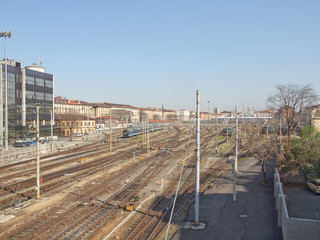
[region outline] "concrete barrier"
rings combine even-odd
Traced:
[[[274,180],[274,196],[276,199],[276,208],[278,211],[278,226],[282,228],[282,231],[284,240],[307,240],[320,239],[320,221],[318,220],[295,218],[288,217],[289,216],[286,204],[285,196],[283,193],[282,184],[280,180],[280,176],[278,170],[279,169],[275,169]]]

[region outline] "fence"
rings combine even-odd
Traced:
[[[309,240],[320,239],[320,221],[318,220],[305,219],[297,218],[293,218],[289,217],[285,199],[285,196],[283,192],[282,185],[279,174],[278,169],[275,169],[274,180],[274,195],[276,199],[276,208],[278,211],[278,226],[282,228],[282,231],[284,240]]]
[[[28,158],[32,158],[36,157],[36,146],[27,146],[29,147],[15,148],[11,148],[9,151],[3,150],[0,153],[0,165],[4,165],[17,161]],[[67,140],[54,142],[54,152],[61,150],[65,150],[79,147],[83,145],[85,145],[89,142],[95,142],[100,140],[103,139],[103,135],[99,133],[100,134],[93,134],[86,136],[82,138],[75,138],[74,141]],[[51,150],[51,143],[43,143],[45,144],[40,144],[40,155],[44,155],[48,153],[52,153]]]

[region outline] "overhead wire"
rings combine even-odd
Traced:
[[[192,133],[194,126],[193,124],[192,124],[190,129],[188,142],[187,145],[185,154],[183,162],[181,169],[181,170],[177,187],[175,195],[174,200],[171,211],[170,216],[168,223],[168,225],[166,233],[165,240],[167,240],[168,235],[172,218],[176,202],[176,198],[177,200],[179,190],[182,177],[185,163],[185,161],[187,158],[187,152],[188,154],[191,139]]]

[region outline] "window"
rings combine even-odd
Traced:
[[[38,86],[42,86],[43,88],[44,84],[44,79],[38,78],[36,78],[36,85]]]
[[[52,101],[53,99],[53,94],[49,93],[45,93],[45,100],[48,101]]]
[[[35,99],[35,92],[26,90],[26,99]]]
[[[53,82],[50,80],[45,80],[45,87],[52,88],[53,88]]]
[[[44,93],[42,92],[36,92],[36,99],[39,100],[44,100]]]
[[[27,75],[26,78],[26,84],[34,85],[35,81],[34,82],[34,77],[30,76]]]

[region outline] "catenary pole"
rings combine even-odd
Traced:
[[[257,151],[259,154],[259,130],[260,132],[259,127],[259,113],[257,113]]]
[[[218,135],[218,121],[217,116],[218,112],[217,114],[218,110],[215,114],[216,126],[216,144],[215,151],[217,155],[218,151],[218,146],[217,142],[219,141],[217,141]]]
[[[112,152],[112,125],[111,127],[112,123],[112,111],[110,108],[110,112],[109,116],[110,114],[109,125],[109,151]]]
[[[195,221],[194,225],[197,226],[199,225],[199,196],[200,176],[200,94],[199,90],[197,90],[196,95],[196,110],[197,114],[196,129],[196,180],[195,199]]]
[[[52,152],[54,148],[53,147],[53,109],[50,110],[51,116],[51,150]]]
[[[279,122],[280,128],[280,132],[279,130],[280,138],[280,154],[282,154],[282,118],[281,120],[282,117],[280,113],[280,124]]]
[[[37,124],[37,140],[36,153],[37,171],[37,199],[40,199],[40,140],[39,123],[39,106],[36,106]]]
[[[209,114],[210,116],[209,111],[209,107],[210,101],[207,101],[208,105],[208,125],[209,123],[210,117]]]
[[[237,109],[237,105],[235,108],[235,120],[236,124],[235,141],[235,156],[234,160],[233,175],[233,201],[236,201],[236,178],[238,167],[238,126]]]
[[[5,142],[4,140],[5,146],[5,150],[8,150],[8,87],[7,70],[7,46],[6,42],[7,38],[11,38],[12,34],[12,33],[10,30],[9,32],[5,31],[1,31],[0,33],[0,37],[4,37],[5,41]]]

